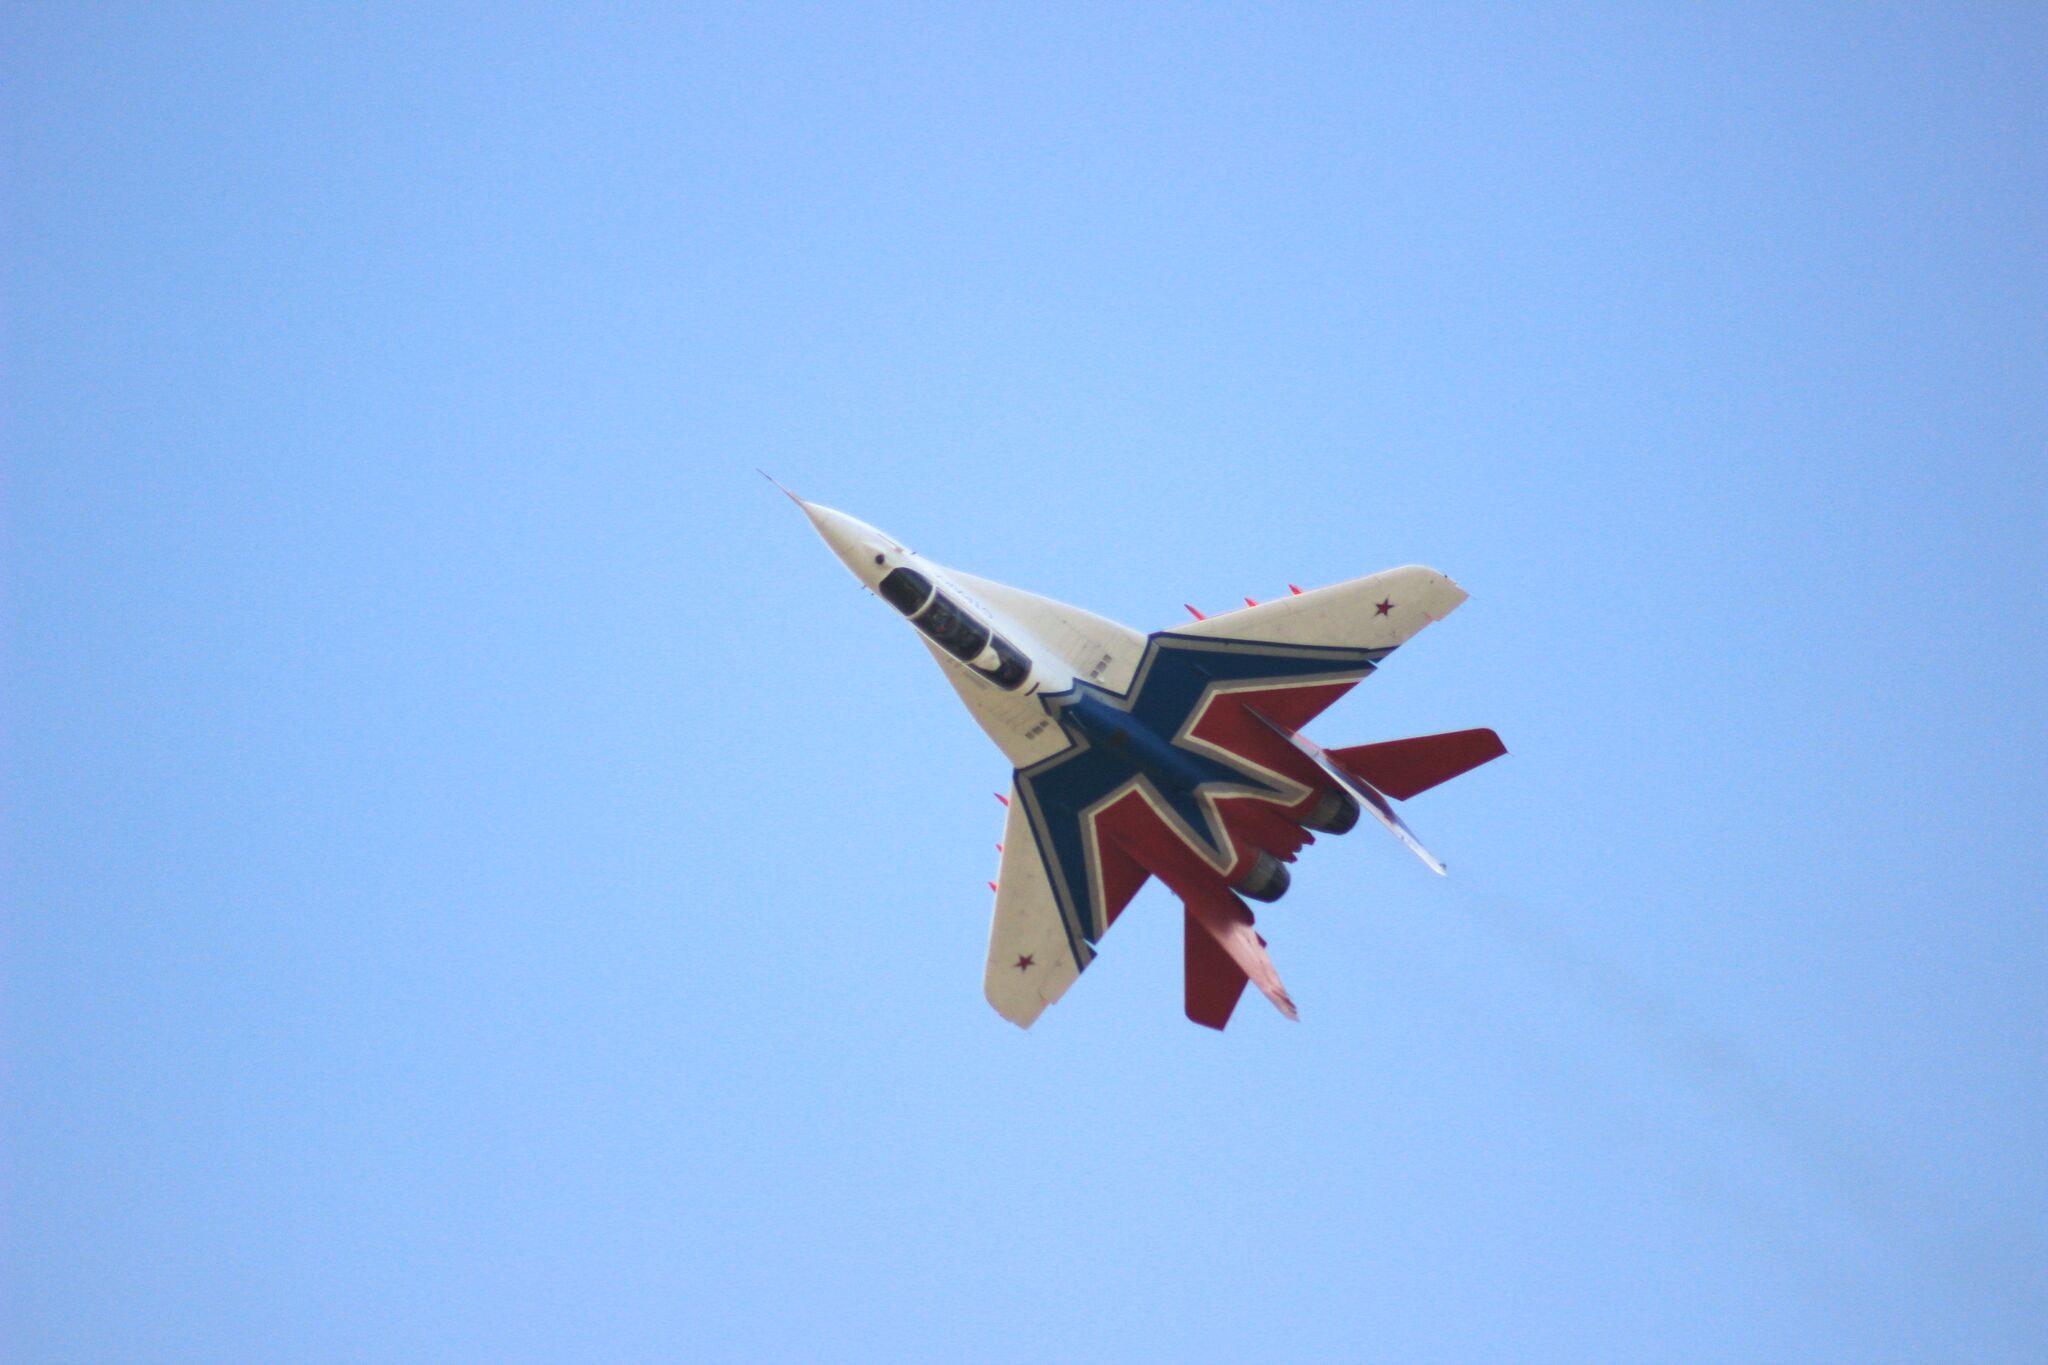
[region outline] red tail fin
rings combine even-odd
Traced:
[[[1365,745],[1328,751],[1329,759],[1389,797],[1406,800],[1506,753],[1505,745],[1491,729],[1476,729]]]
[[[1249,977],[1287,1019],[1298,1019],[1298,1013],[1266,951],[1265,941],[1254,929],[1254,917],[1236,893],[1219,886],[1196,888],[1182,899],[1187,912],[1185,930],[1191,937],[1199,929],[1231,963],[1239,977]],[[1212,1001],[1221,1001],[1225,981],[1220,969],[1211,970],[1206,955],[1199,959],[1202,966],[1200,1002],[1195,993],[1197,953],[1191,945],[1187,950],[1190,969],[1187,1011],[1191,1019],[1220,1029],[1229,1012],[1225,1009],[1215,1023],[1195,1013],[1199,1005],[1213,1011]],[[1230,984],[1232,1007],[1243,983]]]
[[[1184,912],[1185,1012],[1190,1021],[1218,1030],[1224,1029],[1249,981],[1247,976],[1218,941],[1195,917],[1191,911]]]

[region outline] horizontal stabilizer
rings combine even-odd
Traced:
[[[1358,798],[1363,808],[1436,874],[1446,875],[1446,866],[1421,844],[1393,809],[1386,793],[1349,766],[1338,763],[1339,754],[1399,748],[1404,745],[1428,745],[1438,741],[1460,741],[1451,748],[1457,753],[1454,767],[1450,758],[1438,757],[1436,775],[1429,777],[1430,765],[1420,760],[1411,761],[1410,784],[1405,789],[1410,796],[1504,753],[1504,747],[1492,731],[1472,731],[1335,751],[1325,750],[1311,740],[1252,707],[1247,709],[1320,766],[1337,784]],[[1412,786],[1418,773],[1427,778]],[[1485,736],[1483,740],[1465,736]]]
[[[1351,747],[1327,751],[1329,760],[1388,796],[1403,801],[1507,753],[1504,745],[1494,730],[1475,729]]]
[[[1237,894],[1219,885],[1184,898],[1190,920],[1198,922],[1242,974],[1250,979],[1288,1019],[1298,1019],[1298,1013],[1266,951],[1264,940],[1255,932],[1253,915]],[[1194,999],[1189,997],[1189,1017],[1197,1022],[1209,1022],[1194,1015]],[[1209,1026],[1221,1028],[1220,1021]]]
[[[1191,1021],[1218,1030],[1225,1028],[1243,992],[1249,978],[1216,939],[1189,910],[1184,913],[1185,1013]]]

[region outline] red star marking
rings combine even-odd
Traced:
[[[1033,955],[1020,955],[1014,965],[1017,970],[1023,971],[1035,965],[1035,961]]]
[[[1390,600],[1383,600],[1376,605],[1376,615],[1381,616],[1385,616],[1389,614],[1393,606]]]

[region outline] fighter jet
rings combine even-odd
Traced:
[[[1440,875],[1445,867],[1418,843],[1393,806],[1506,752],[1493,730],[1476,729],[1338,749],[1322,749],[1301,730],[1417,632],[1453,612],[1468,594],[1430,567],[1409,566],[1371,575],[1206,617],[1189,605],[1190,624],[1146,634],[1067,605],[938,565],[851,516],[789,494],[846,568],[912,626],[972,715],[1014,766],[1002,843],[984,983],[986,998],[1001,1016],[1028,1029],[1095,959],[1096,945],[1148,878],[1157,877],[1184,905],[1185,1013],[1193,1022],[1221,1030],[1250,980],[1289,1019],[1298,1017],[1245,900],[1275,901],[1290,888],[1289,865],[1317,833],[1343,834],[1367,813]]]

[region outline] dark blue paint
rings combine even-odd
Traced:
[[[1151,636],[1129,692],[1119,694],[1087,682],[1040,700],[1072,742],[1068,749],[1016,774],[1016,785],[1037,839],[1078,966],[1085,968],[1106,925],[1106,912],[1095,898],[1090,821],[1096,809],[1134,782],[1176,817],[1177,832],[1211,864],[1227,864],[1234,859],[1229,837],[1204,800],[1230,791],[1286,800],[1290,795],[1246,767],[1185,742],[1184,736],[1215,688],[1313,686],[1363,679],[1392,649],[1352,649],[1229,640],[1161,633]]]

